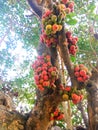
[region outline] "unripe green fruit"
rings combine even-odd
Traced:
[[[52,15],[51,19],[54,23],[55,22],[57,21],[57,16],[56,15]]]
[[[56,72],[54,71],[52,71],[51,74],[52,76],[56,76]]]

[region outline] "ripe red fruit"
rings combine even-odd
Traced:
[[[54,116],[58,116],[58,111],[55,111],[54,114]]]
[[[84,82],[83,78],[82,77],[78,77],[77,80],[80,82]]]
[[[82,76],[86,76],[86,71],[84,70],[80,70],[80,75]]]
[[[43,87],[48,87],[50,85],[49,81],[44,81],[43,83]]]
[[[52,70],[57,71],[57,68],[55,67],[52,68],[54,69]]]
[[[70,86],[66,86],[64,90],[66,91],[70,91],[71,89],[71,87]]]
[[[47,55],[46,58],[49,62],[50,60],[50,55]]]
[[[47,75],[47,71],[43,70],[45,71],[42,71],[42,75]]]
[[[73,69],[76,71],[79,71],[80,70],[79,66],[77,66]]]
[[[71,9],[73,9],[74,5],[74,2],[70,2],[72,3],[69,3],[68,7]]]
[[[69,0],[63,0],[61,1],[65,4],[69,2]]]
[[[76,50],[70,50],[69,52],[70,54],[75,56],[76,52]]]
[[[37,74],[36,76],[35,74],[34,79],[38,81],[39,80],[39,76]]]
[[[73,100],[71,101],[75,104],[76,104],[80,103],[76,100]]]
[[[58,31],[58,25],[56,24],[55,23],[52,27],[53,32],[54,31]]]
[[[53,70],[53,67],[52,67],[47,70],[50,72],[54,71]]]
[[[47,67],[48,66],[45,62],[43,65],[43,67]]]
[[[64,114],[60,114],[57,118],[57,120],[62,120],[64,118]]]
[[[54,117],[50,117],[50,120],[54,120]]]
[[[49,78],[46,74],[44,77],[43,75],[43,80],[47,81]]]
[[[36,85],[40,84],[39,83],[39,81],[35,80]]]
[[[42,70],[41,66],[40,68],[39,66],[36,71],[38,72]]]
[[[77,72],[74,73],[76,77],[79,77],[80,76],[79,72],[75,71]]]
[[[45,90],[44,89],[42,85],[38,85],[39,90],[41,91]]]
[[[78,37],[74,37],[75,40],[78,41]]]
[[[80,96],[78,96],[78,95],[74,93],[71,95],[73,103],[76,104],[80,102]]]
[[[47,65],[50,66],[51,66],[51,62],[47,62]]]
[[[80,97],[80,101],[83,100],[84,97],[81,93]]]
[[[36,58],[40,60],[43,59],[43,56],[40,56],[40,55]]]
[[[72,38],[72,44],[76,45],[77,42],[75,38]]]
[[[35,63],[33,64],[32,64],[31,68],[32,66],[32,70],[33,69],[37,68],[36,67]]]
[[[48,17],[51,13],[50,9],[49,11],[48,9],[43,15],[42,17],[44,18]]]
[[[89,75],[85,75],[83,78],[85,82],[87,80],[91,77]]]
[[[66,32],[66,37],[69,38],[72,36],[71,32],[69,31]]]
[[[39,82],[41,84],[45,81],[42,79],[40,79]]]
[[[82,64],[80,64],[79,67],[82,68],[85,66]]]
[[[75,46],[73,45],[71,45],[70,48],[71,51],[75,50]]]
[[[74,93],[73,92],[71,96],[73,100],[77,100],[78,99],[78,95]]]
[[[42,67],[42,70],[47,70],[47,67]]]
[[[78,46],[75,46],[76,52],[78,50]]]

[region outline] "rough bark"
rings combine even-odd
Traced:
[[[50,121],[50,116],[53,111],[54,113],[54,111],[58,105],[61,101],[60,95],[59,95],[58,91],[55,91],[54,89],[54,92],[48,90],[49,93],[50,91],[53,93],[52,94],[50,93],[51,94],[47,93],[47,94],[44,93],[41,98],[40,96],[37,98],[37,101],[33,110],[31,111],[30,116],[27,122],[27,125],[26,130],[33,130],[31,129],[36,130],[47,130],[50,125],[51,125],[52,121]],[[39,94],[40,95],[40,91]],[[57,96],[58,94],[58,98]]]
[[[88,99],[88,108],[89,122],[89,130],[98,130],[98,65],[94,71],[93,69],[92,76],[90,79],[90,80],[87,85]]]
[[[5,93],[0,92],[0,130],[23,130],[25,129],[25,125],[27,118],[28,117],[24,116],[18,112],[13,109],[13,106],[11,98],[7,95],[3,94]]]
[[[40,18],[42,17],[42,7],[37,4],[39,3],[35,0],[27,0],[29,4],[33,10],[36,15]]]

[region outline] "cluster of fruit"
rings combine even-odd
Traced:
[[[52,113],[51,114],[50,120],[60,120],[64,119],[64,114],[61,112],[60,111],[58,108]]]
[[[49,11],[51,10],[46,10],[42,17],[42,33],[40,37],[42,43],[45,43],[48,47],[53,46],[53,47],[57,45],[57,38],[56,34],[62,30],[63,23],[65,16],[66,18],[66,13],[68,13],[72,12],[74,7],[74,3],[69,1],[69,0],[66,1],[62,0],[61,2],[53,5],[53,10]]]
[[[40,40],[41,42],[46,44],[48,48],[49,47],[52,46],[53,47],[54,46],[55,47],[57,43],[57,40],[56,35],[54,35],[50,37],[47,35],[46,34],[44,30],[43,32],[40,36]]]
[[[58,77],[58,73],[57,68],[52,66],[51,61],[51,59],[49,55],[46,55],[42,56],[38,56],[36,61],[33,63],[32,67],[34,70],[34,76],[35,74],[34,79],[36,84],[39,90],[42,91],[46,88],[44,87],[55,87],[55,85],[54,84]]]
[[[83,99],[83,95],[82,92],[78,90],[74,90],[74,88],[72,88],[69,86],[64,87],[62,84],[60,87],[62,91],[63,89],[64,94],[62,96],[63,100],[68,101],[69,100],[73,100],[71,101],[75,104],[77,104]]]
[[[78,49],[77,44],[76,46],[78,39],[77,37],[73,37],[71,32],[69,31],[67,31],[66,34],[66,38],[68,45],[69,52],[70,54],[75,56]]]
[[[80,82],[84,83],[85,82],[90,78],[91,74],[88,70],[89,69],[82,64],[78,65],[77,64],[74,68],[74,72],[76,79],[77,77],[78,82]]]
[[[68,12],[69,13],[74,11],[74,2],[69,0],[61,0],[64,5],[65,3],[66,9],[65,7],[66,12]]]
[[[56,46],[57,42],[56,38],[57,40],[57,38],[55,34],[60,31],[62,30],[62,26],[61,23],[58,23],[58,16],[54,14],[54,12],[49,10],[45,10],[47,11],[43,14],[42,21],[42,29],[43,27],[42,33],[40,37],[42,43],[45,43],[48,47],[52,46]]]

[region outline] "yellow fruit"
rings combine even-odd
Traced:
[[[67,94],[65,94],[61,97],[65,100],[68,101],[69,97]]]
[[[82,69],[86,71],[87,72],[88,72],[88,68],[84,66]]]
[[[61,31],[62,29],[62,25],[58,25],[59,27],[58,31]]]
[[[50,24],[46,26],[46,30],[52,30],[52,26]]]
[[[58,7],[60,10],[64,10],[65,9],[65,5],[63,4],[59,4]]]

